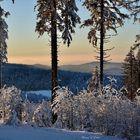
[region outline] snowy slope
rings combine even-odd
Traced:
[[[0,140],[120,140],[120,139],[113,137],[103,136],[99,134],[95,134],[87,132],[79,132],[81,131],[76,132],[72,132],[64,130],[55,129],[51,128],[38,128],[26,127],[22,127],[4,126],[0,126]]]

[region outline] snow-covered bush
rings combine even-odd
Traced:
[[[137,92],[136,90],[136,95],[140,96],[140,88],[138,88]]]
[[[51,111],[51,106],[49,102],[44,101],[41,103],[36,104],[29,101],[27,98],[23,100],[21,95],[21,91],[16,88],[17,87],[11,86],[13,87],[8,87],[4,86],[1,90],[0,88],[0,123],[11,125],[22,125],[39,126],[50,126],[51,114],[50,109]]]
[[[97,132],[101,132],[108,135],[120,135],[124,137],[129,137],[133,135],[137,135],[140,134],[139,130],[140,122],[140,98],[138,95],[136,99],[136,100],[132,102],[127,98],[122,98],[122,96],[118,96],[120,91],[115,90],[118,94],[112,94],[112,90],[108,90],[108,97],[104,94],[98,94],[98,96],[94,96],[94,94],[90,92],[85,90],[75,96],[72,95],[74,94],[68,94],[72,92],[66,90],[61,90],[61,94],[58,94],[57,101],[59,103],[57,108],[58,118],[57,123],[56,121],[57,127],[75,130],[84,130]]]
[[[53,111],[55,112],[53,113],[57,113],[58,117],[58,120],[56,124],[55,125],[62,128],[67,128],[72,129],[71,118],[73,119],[73,116],[71,116],[73,112],[72,107],[72,97],[73,93],[72,92],[68,90],[69,89],[64,87],[60,88],[59,86],[59,89],[57,91],[57,97],[55,99],[54,104],[53,102],[52,106],[54,105],[55,107]]]
[[[38,105],[39,104],[36,104],[32,102],[31,102],[26,98],[23,103],[22,105],[23,105],[22,119],[22,123],[25,125],[28,125],[33,126],[34,122],[33,124],[33,119],[34,113]]]
[[[57,96],[54,102],[55,106],[53,111],[58,114],[58,118],[54,126],[56,127],[74,130],[84,130],[88,131],[99,132],[109,135],[119,135],[123,137],[129,137],[133,135],[140,135],[140,96],[137,95],[134,101],[129,100],[128,98],[124,98],[123,94],[128,91],[124,88],[117,90],[107,85],[104,89],[104,93],[100,93],[102,90],[95,91],[98,92],[96,95],[92,92],[85,90],[81,91],[79,94],[75,95],[70,91],[66,88],[59,88],[57,91]],[[51,120],[51,105],[50,101],[44,101],[41,103],[34,103],[30,102],[26,99],[22,101],[21,93],[17,88],[13,87],[5,87],[1,89],[0,100],[0,120],[3,120],[3,123],[8,124],[14,124],[16,125],[20,123],[25,124],[32,126],[43,127],[52,127]],[[115,90],[115,95],[114,93]]]
[[[11,86],[13,87],[8,87],[4,86],[4,87],[0,89],[0,102],[1,118],[1,122],[5,123],[6,124],[11,124],[20,123],[22,118],[22,104],[21,91],[16,88],[17,87]]]
[[[44,127],[50,127],[51,125],[51,110],[50,106],[51,108],[50,102],[46,101],[43,101],[42,103],[38,105],[34,112],[33,117],[33,123],[35,126]]]

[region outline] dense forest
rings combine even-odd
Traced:
[[[33,65],[29,65],[13,64],[7,64],[3,65],[3,85],[11,86],[13,85],[20,89],[24,91],[39,90],[51,90],[51,81],[50,83],[51,77],[51,71],[50,69],[46,70],[48,69],[39,68]],[[78,72],[64,71],[60,70],[58,71],[59,81],[59,86],[64,87],[68,87],[71,91],[75,92],[79,92],[79,91],[87,88],[88,82],[92,74],[90,73],[82,73]],[[122,78],[123,80],[122,75],[111,75],[112,76],[116,79],[117,79],[118,83],[116,88],[118,89],[118,88],[122,87],[123,83]],[[109,84],[109,82],[107,78],[109,75],[105,75],[105,85]]]

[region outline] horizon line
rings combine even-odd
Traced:
[[[14,63],[10,62],[5,63],[8,64],[13,64],[26,65],[30,66],[31,65],[38,65],[47,66],[51,67],[51,65],[45,64],[47,65],[40,63],[35,63],[31,64],[23,63],[16,63],[12,62]],[[100,63],[100,61],[92,61],[83,63],[73,64],[64,64],[58,65],[58,67],[61,66],[72,65],[77,66],[75,65],[80,65],[92,63]],[[124,62],[116,61],[112,61],[108,62],[104,62],[107,63],[122,63]]]

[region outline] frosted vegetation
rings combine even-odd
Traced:
[[[100,88],[95,91],[89,92],[89,90],[84,90],[77,94],[73,93],[66,88],[59,88],[57,92],[57,96],[54,103],[55,105],[54,112],[57,112],[58,116],[56,123],[52,125],[51,120],[51,102],[45,100],[40,103],[36,103],[30,102],[27,98],[23,99],[21,95],[21,91],[14,87],[3,87],[0,92],[0,120],[1,124],[4,124],[20,126],[24,125],[36,127],[54,127],[67,129],[71,130],[75,130],[96,132],[100,132],[107,135],[115,135],[123,137],[130,137],[136,135],[140,135],[140,96],[136,95],[135,99],[132,101],[127,98],[125,94],[126,90],[123,88],[119,90],[114,89],[111,85],[106,85],[101,93]]]

